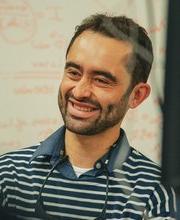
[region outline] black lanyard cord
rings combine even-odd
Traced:
[[[108,200],[109,186],[109,175],[107,167],[107,164],[104,164],[104,170],[106,174],[106,192],[104,205],[101,213],[99,217],[95,218],[95,220],[104,220],[107,218],[105,218],[107,207]]]
[[[66,161],[68,157],[69,156],[65,156],[65,157],[56,161],[52,168],[47,175],[44,181],[40,190],[36,204],[35,210],[35,214],[40,217],[44,219],[42,220],[57,220],[54,217],[48,216],[45,212],[43,208],[43,204],[41,200],[42,198],[42,196],[41,196],[45,185],[48,179],[54,170],[57,166],[63,164],[65,160]]]

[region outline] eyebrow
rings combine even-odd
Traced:
[[[98,70],[99,71],[94,71],[95,75],[100,75],[105,77],[106,78],[107,78],[115,83],[117,82],[117,79],[112,73],[104,71]]]
[[[106,78],[107,78],[115,83],[118,81],[116,77],[110,72],[105,71],[101,70],[95,70],[92,72],[96,75],[100,75],[105,77]],[[70,67],[77,68],[75,69],[82,70],[82,67],[78,64],[75,63],[71,61],[67,61],[65,65],[65,69],[69,68]]]
[[[75,69],[81,70],[81,66],[80,65],[75,63],[71,61],[68,61],[67,63],[66,61],[65,68],[66,69],[70,67],[77,68]]]

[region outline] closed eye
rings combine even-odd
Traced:
[[[70,78],[70,79],[77,80],[81,78],[81,73],[75,70],[71,70],[73,69],[69,70],[66,70],[66,76]]]
[[[94,78],[94,83],[97,87],[101,87],[104,88],[102,87],[106,88],[114,86],[115,83],[111,81],[112,80],[105,78],[107,77],[98,76]]]
[[[110,84],[110,82],[108,80],[100,78],[95,78],[94,80],[98,83],[106,84]]]

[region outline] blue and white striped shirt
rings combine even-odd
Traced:
[[[112,146],[110,152],[105,155],[95,163],[94,168],[77,177],[68,159],[64,154],[64,138],[65,128],[62,127],[44,141],[35,146],[29,147],[5,154],[0,157],[0,206],[10,214],[22,219],[36,220],[40,219],[91,220],[104,215],[104,219],[114,220],[117,219],[130,220],[153,219],[173,219],[175,216],[175,198],[174,191],[168,186],[164,186],[160,183],[161,173],[160,167],[140,153],[131,147],[129,145],[124,131],[121,129],[121,134],[115,146]]]

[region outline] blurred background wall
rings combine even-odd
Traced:
[[[162,119],[161,110],[159,106],[159,102],[163,97],[164,68],[165,48],[165,38],[167,22],[166,13],[168,4],[166,0],[76,0],[0,0],[0,113],[0,154],[19,148],[25,147],[41,141],[63,124],[59,111],[57,103],[57,95],[59,85],[63,72],[66,48],[73,33],[75,26],[79,24],[81,20],[91,14],[107,12],[116,15],[124,15],[128,16],[146,28],[149,35],[153,42],[155,58],[149,81],[152,87],[151,97],[135,110],[130,110],[123,125],[127,132],[131,145],[155,161],[160,163],[161,157],[161,141]]]

